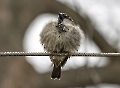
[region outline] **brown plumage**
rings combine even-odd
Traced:
[[[79,26],[75,25],[73,21],[67,14],[63,13],[59,13],[58,20],[54,21],[52,21],[46,24],[43,29],[41,33],[40,34],[40,39],[41,43],[44,47],[44,48],[47,52],[54,53],[72,53],[77,51],[80,45],[82,40],[83,40],[84,35],[82,31]],[[61,67],[63,67],[67,61],[67,59],[70,57],[68,56],[50,56],[50,58],[53,64],[53,71],[51,77],[51,78],[56,79],[60,79],[61,75]]]

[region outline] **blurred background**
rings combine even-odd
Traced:
[[[15,52],[44,52],[44,50],[39,40],[40,40],[39,34],[46,23],[52,20],[56,20],[58,12],[63,12],[68,14],[72,17],[76,24],[80,25],[81,29],[85,32],[85,38],[80,47],[78,52],[101,53],[101,52],[108,53],[115,53],[120,52],[120,24],[120,0],[89,0],[91,1],[85,0],[22,0],[18,1],[14,0],[0,0],[0,52],[10,52],[8,51]],[[25,57],[16,56],[12,57],[0,57],[0,88],[49,88],[64,88],[120,88],[120,57],[72,57],[68,60],[66,64],[62,70],[62,76],[61,80],[51,80],[50,75],[52,70],[51,63],[48,56],[39,56]]]

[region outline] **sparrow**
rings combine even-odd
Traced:
[[[46,24],[43,28],[41,33],[40,34],[40,41],[46,51],[52,54],[53,53],[68,53],[68,55],[64,56],[57,56],[51,55],[49,56],[51,61],[53,65],[53,70],[51,76],[52,79],[60,79],[61,77],[61,69],[66,63],[68,59],[69,57],[70,59],[70,53],[73,53],[79,50],[77,49],[80,47],[82,40],[83,42],[84,34],[81,28],[77,25],[76,26],[73,20],[68,14],[64,13],[59,13],[58,15],[58,19],[54,20],[56,21],[51,21]]]

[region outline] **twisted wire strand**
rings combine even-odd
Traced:
[[[38,52],[0,52],[0,56],[2,57],[3,56],[46,56],[53,55],[60,56],[58,55],[62,56],[69,55],[68,53],[54,53],[50,54],[52,53]],[[83,56],[96,57],[120,57],[120,53],[86,53],[81,52],[77,53],[70,53],[70,56]]]

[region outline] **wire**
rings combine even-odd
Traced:
[[[83,52],[75,53],[50,53],[36,52],[0,52],[0,56],[2,57],[3,56],[46,56],[53,55],[60,56],[58,55],[62,56],[66,55],[75,56],[85,56],[98,57],[120,57],[120,53],[81,53]]]

